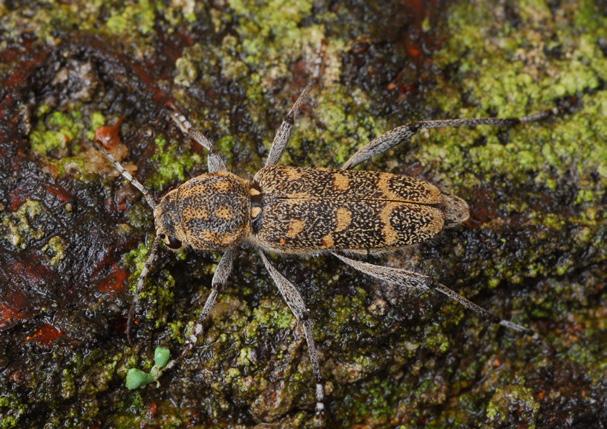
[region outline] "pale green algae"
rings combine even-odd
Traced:
[[[547,5],[541,1],[522,3],[519,9],[523,22],[517,30],[506,25],[499,27],[480,27],[476,24],[494,19],[495,9],[484,3],[463,3],[451,8],[448,19],[451,35],[447,47],[434,56],[437,66],[444,67],[457,65],[451,82],[438,85],[428,98],[428,102],[436,105],[451,116],[466,117],[494,115],[500,117],[517,117],[553,108],[558,97],[590,93],[582,99],[582,108],[571,115],[564,115],[549,123],[540,123],[514,127],[509,132],[508,144],[499,143],[497,136],[499,130],[488,128],[447,130],[431,133],[429,138],[416,146],[415,158],[432,165],[452,182],[468,187],[479,185],[479,177],[502,176],[512,181],[524,181],[529,173],[534,174],[536,182],[554,190],[558,178],[570,172],[573,167],[579,175],[580,193],[585,200],[600,201],[607,183],[607,124],[599,118],[607,116],[607,93],[603,91],[594,92],[607,77],[607,59],[598,45],[600,37],[607,37],[607,18],[600,16],[591,1],[584,1],[579,9],[574,11],[574,26],[568,22],[572,17],[567,14],[552,17]],[[565,51],[558,57],[550,56],[541,48],[549,34],[552,43]],[[444,90],[454,83],[462,85],[458,89],[475,107],[463,106],[452,91]],[[597,32],[591,34],[584,23],[588,14],[593,14],[592,21],[603,24],[589,26]],[[601,177],[600,184],[591,184],[588,176],[597,171]],[[487,138],[483,145],[475,144],[480,134]],[[591,196],[585,186],[590,186],[597,192]]]
[[[11,213],[7,211],[0,212],[0,224],[3,234],[2,238],[7,241],[15,248],[25,249],[32,240],[41,240],[45,235],[45,231],[36,225],[36,220],[45,210],[44,206],[40,201],[32,200],[27,200],[21,204],[17,210]]]
[[[28,408],[27,405],[20,401],[15,395],[3,394],[0,397],[0,410],[2,417],[0,421],[0,429],[11,429],[20,427],[19,421],[26,413]]]
[[[50,262],[52,266],[57,266],[65,257],[65,243],[64,239],[58,236],[54,236],[49,239],[47,243],[42,249],[48,253],[50,258]]]
[[[32,130],[29,135],[29,139],[32,151],[41,157],[59,176],[74,175],[85,181],[89,180],[97,174],[89,168],[90,160],[84,156],[83,140],[93,141],[95,130],[105,124],[105,116],[100,112],[94,111],[89,114],[83,115],[78,104],[68,105],[66,111],[52,110],[50,106],[44,104],[38,107],[35,117],[36,121]]]

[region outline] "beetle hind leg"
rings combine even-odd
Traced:
[[[439,293],[446,296],[450,299],[457,302],[467,309],[473,311],[486,321],[503,326],[511,330],[527,334],[537,335],[530,329],[510,321],[503,319],[465,298],[446,286],[422,274],[402,269],[376,265],[361,261],[348,258],[342,255],[333,252],[331,253],[343,262],[356,270],[375,278],[400,287],[427,290]]]

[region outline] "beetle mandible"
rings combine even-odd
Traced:
[[[532,333],[529,329],[510,321],[501,319],[428,276],[402,269],[376,265],[351,258],[352,255],[384,253],[424,241],[440,233],[443,229],[459,225],[469,218],[468,204],[462,199],[444,192],[432,184],[409,176],[380,172],[355,170],[351,168],[403,142],[409,141],[420,129],[485,125],[506,126],[537,121],[555,113],[548,111],[519,118],[488,118],[429,120],[409,123],[378,136],[351,156],[339,169],[306,168],[278,165],[279,160],[288,143],[298,110],[313,86],[312,79],[301,93],[277,131],[264,165],[250,181],[229,172],[222,158],[214,149],[213,143],[194,127],[173,104],[168,103],[168,113],[171,119],[184,134],[208,151],[208,173],[192,178],[167,193],[156,203],[150,193],[102,147],[97,147],[123,176],[140,191],[153,211],[156,233],[149,256],[137,281],[136,290],[127,320],[127,335],[130,329],[139,294],[150,269],[156,261],[160,243],[174,251],[186,247],[201,251],[224,251],[212,279],[212,286],[198,321],[182,355],[193,347],[222,287],[228,279],[238,247],[245,243],[257,249],[264,265],[303,331],[316,384],[316,412],[321,415],[325,411],[323,383],[308,310],[297,288],[277,270],[267,258],[266,253],[303,255],[329,253],[356,270],[383,281],[405,287],[438,292],[459,303],[489,321],[519,332]]]

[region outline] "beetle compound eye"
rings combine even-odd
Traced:
[[[182,245],[181,241],[171,237],[164,243],[171,249],[176,250],[181,248],[183,246]]]

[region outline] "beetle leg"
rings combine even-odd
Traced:
[[[233,266],[233,262],[237,252],[237,248],[233,247],[225,251],[218,264],[212,279],[212,287],[203,307],[202,311],[194,328],[194,332],[188,339],[188,343],[182,354],[186,354],[192,348],[196,345],[199,336],[202,332],[204,323],[208,317],[216,302],[218,294],[226,283],[232,271]]]
[[[276,133],[269,153],[264,166],[271,166],[277,164],[281,157],[287,145],[294,125],[295,117],[303,102],[308,95],[314,83],[314,79],[306,85],[293,105],[282,122]]]
[[[153,242],[150,252],[142,270],[137,280],[136,288],[127,317],[126,334],[129,343],[132,343],[131,332],[132,323],[137,306],[139,302],[139,295],[143,289],[145,280],[150,270],[155,263],[158,257],[158,252],[160,245],[160,240],[156,237]]]
[[[171,103],[169,103],[169,117],[181,131],[185,135],[191,139],[209,152],[207,162],[209,172],[227,171],[225,163],[223,159],[219,154],[215,152],[214,145],[200,130],[196,129],[186,117],[186,116],[179,112],[176,107]]]
[[[265,163],[266,167],[274,165],[278,163],[288,143],[294,125],[295,117],[303,102],[315,84],[319,80],[322,60],[321,47],[319,44],[317,55],[311,73],[311,78],[302,91],[282,122],[276,133],[269,153]]]
[[[297,288],[287,279],[272,265],[263,252],[259,249],[259,253],[264,264],[272,279],[276,285],[280,293],[301,326],[307,343],[309,357],[314,375],[316,379],[316,387],[315,391],[316,397],[316,414],[322,417],[325,409],[324,402],[324,389],[321,376],[317,350],[312,333],[312,322],[309,318],[309,312]]]
[[[388,150],[402,142],[409,142],[412,137],[421,129],[443,128],[450,128],[467,126],[474,127],[479,125],[500,126],[510,126],[518,124],[538,121],[556,113],[556,109],[518,118],[486,118],[431,120],[415,122],[395,128],[377,137],[360,149],[347,160],[341,167],[341,169],[348,169]]]
[[[331,252],[336,257],[346,264],[363,273],[391,284],[407,288],[411,288],[434,291],[444,295],[476,313],[482,318],[492,323],[498,324],[512,330],[528,334],[534,334],[532,330],[510,321],[501,319],[487,310],[468,300],[451,289],[427,276],[407,270],[396,268],[376,265],[361,261],[348,258],[342,255]]]

